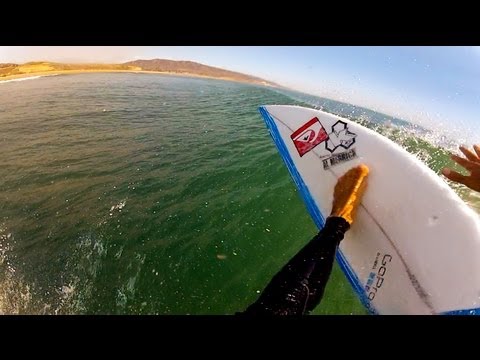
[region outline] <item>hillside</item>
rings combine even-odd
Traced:
[[[0,64],[0,81],[14,78],[18,78],[37,75],[61,74],[91,72],[152,72],[168,74],[174,74],[212,78],[264,85],[271,86],[279,86],[275,84],[259,78],[244,74],[189,61],[177,61],[157,59],[151,60],[137,60],[128,62],[121,64],[69,64],[50,62],[30,62],[23,64],[18,64],[8,63]]]
[[[190,61],[178,61],[159,59],[154,59],[150,60],[137,60],[124,63],[125,65],[138,67],[145,71],[153,71],[173,73],[184,74],[194,74],[202,76],[244,82],[255,83],[265,85],[276,86],[275,84],[259,78],[244,74],[210,66]]]
[[[51,73],[73,71],[77,72],[80,71],[100,71],[104,70],[109,71],[137,71],[142,69],[136,67],[120,64],[68,64],[48,62],[29,62],[24,64],[0,64],[0,79],[3,77],[7,77],[15,75],[27,75],[41,73],[46,73],[53,72]]]

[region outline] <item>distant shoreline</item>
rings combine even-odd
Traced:
[[[41,76],[70,74],[93,73],[135,73],[140,74],[144,73],[149,74],[156,74],[172,76],[180,76],[196,78],[214,79],[219,80],[229,81],[248,84],[257,85],[268,87],[276,87],[271,84],[262,84],[257,82],[249,81],[244,81],[236,79],[225,77],[219,77],[202,75],[190,73],[176,72],[153,71],[141,70],[123,70],[95,69],[93,70],[62,70],[42,71],[11,75],[8,75],[4,77],[0,77],[0,82],[5,81],[17,79],[26,79],[32,77],[36,77]]]

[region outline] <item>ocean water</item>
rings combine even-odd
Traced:
[[[255,300],[271,278],[317,231],[258,113],[258,105],[271,103],[313,106],[351,118],[389,137],[416,155],[437,172],[445,165],[453,166],[448,153],[455,150],[455,142],[405,122],[393,121],[365,111],[354,112],[340,103],[249,85],[223,81],[144,74],[81,74],[38,78],[33,80],[0,84],[0,268],[0,314],[231,314],[244,309]],[[313,314],[367,314],[336,264],[324,298]],[[478,195],[464,188],[450,184],[477,212],[480,208]]]

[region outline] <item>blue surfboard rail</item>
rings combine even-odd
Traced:
[[[480,308],[471,308],[473,309],[458,310],[450,311],[441,313],[440,315],[480,315]]]

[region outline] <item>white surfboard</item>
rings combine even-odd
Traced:
[[[260,107],[260,111],[275,143],[306,204],[308,210],[319,229],[323,227],[325,219],[330,213],[333,199],[333,190],[338,178],[355,165],[365,163],[370,169],[367,189],[357,214],[356,220],[340,245],[337,255],[338,262],[364,305],[372,314],[480,314],[480,223],[477,214],[465,204],[443,180],[418,159],[390,140],[354,122],[317,110],[293,106],[272,105]]]

